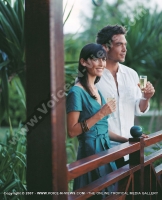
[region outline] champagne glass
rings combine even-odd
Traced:
[[[107,103],[111,101],[111,100],[115,100],[115,95],[113,94],[110,95],[109,93],[107,96]],[[111,118],[116,119],[113,112],[112,114],[111,112],[110,117],[113,117]]]
[[[142,94],[142,99],[146,99],[144,97],[144,90],[146,86],[147,82],[147,76],[143,75],[140,75],[140,87]]]

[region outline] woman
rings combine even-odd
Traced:
[[[116,107],[115,100],[112,100],[107,104],[100,92],[96,89],[95,84],[99,81],[103,71],[106,65],[106,53],[102,46],[102,45],[92,43],[83,47],[80,54],[78,72],[78,81],[70,90],[67,97],[67,123],[68,133],[71,138],[77,136],[79,143],[77,160],[81,159],[108,149],[110,148],[109,138],[116,141],[121,142],[125,142],[129,140],[113,133],[108,133],[108,125],[107,120],[109,114],[115,111]],[[88,184],[102,176],[106,175],[116,169],[116,166],[114,162],[111,162],[79,177],[74,180],[74,190],[82,187]],[[111,191],[111,187],[105,189],[105,191]]]

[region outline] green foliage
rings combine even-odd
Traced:
[[[162,159],[160,159],[156,160],[153,164],[155,168],[157,166],[161,164],[162,164]]]
[[[78,144],[78,140],[77,137],[71,138],[70,139],[67,135],[66,142],[66,148],[67,158],[67,162],[68,164],[76,161],[77,155]],[[74,180],[70,180],[72,181],[69,181],[68,186],[68,191],[73,191],[73,184]]]
[[[6,53],[11,64],[11,72],[18,72],[22,70],[24,65],[24,2],[23,0],[19,0],[15,1],[14,6],[15,7],[11,7],[11,3],[7,0],[1,0],[0,3],[0,11],[1,9],[0,18],[0,26],[1,24],[0,34],[1,38],[0,43],[0,49],[4,52]]]
[[[157,131],[162,130],[162,123],[161,125],[162,116],[159,115],[155,116],[155,115],[152,111],[152,115],[148,116],[140,116],[136,117],[135,124],[138,125],[142,125],[143,127],[144,132],[152,133]]]
[[[68,13],[68,14],[65,19],[63,23],[64,26],[70,16],[71,13],[73,9],[75,2],[74,2],[69,12]],[[65,8],[64,6],[63,17],[64,17],[67,6],[68,2],[68,0],[66,2]]]
[[[73,138],[69,138],[67,135],[66,144],[67,159],[67,163],[71,163],[75,161],[76,161],[77,152],[78,146],[78,142],[77,137]]]
[[[24,33],[24,0],[16,0],[13,7],[11,7],[11,1],[7,0],[0,0],[0,11],[1,9],[0,16],[0,124],[4,117],[5,111],[9,119],[9,82],[12,82],[12,80],[15,76],[19,77],[21,81],[17,87],[16,88],[21,97],[20,98],[24,95],[24,91],[23,87],[25,86],[25,69],[24,71],[25,63],[25,56]]]
[[[12,126],[15,127],[17,127],[20,122],[24,123],[26,119],[25,100],[25,95],[24,90],[20,82],[20,81],[19,77],[15,77],[9,85],[9,114]],[[4,119],[2,123],[2,126],[8,126],[8,116],[6,113],[4,116]],[[19,89],[20,91],[22,88],[22,92],[18,93]]]
[[[9,198],[4,194],[2,193],[7,192],[22,192],[26,191],[26,133],[22,131],[20,126],[18,129],[14,131],[14,133],[13,137],[9,137],[9,133],[8,131],[6,135],[7,141],[5,145],[5,142],[1,140],[0,143],[0,192],[2,195],[1,199],[6,200]],[[17,195],[17,199],[23,200],[24,198],[23,196],[19,195]]]
[[[154,87],[155,87],[156,91],[154,98],[156,101],[159,108],[160,108],[162,100],[161,86],[162,82],[162,72],[161,67],[162,61],[160,57],[162,50],[161,46],[162,46],[161,34],[162,32],[161,22],[162,16],[162,12],[158,13],[155,9],[152,15],[149,9],[145,9],[145,12],[142,17],[135,21],[135,25],[129,28],[129,31],[127,35],[128,45],[128,51],[125,64],[136,70],[139,74],[145,74],[148,76],[148,80],[153,83]]]

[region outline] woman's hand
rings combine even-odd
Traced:
[[[103,117],[104,117],[110,114],[116,110],[116,100],[114,99],[110,101],[103,106],[100,110],[101,115],[103,115]]]
[[[110,140],[122,143],[128,142],[130,140],[128,138],[124,137],[121,136],[116,134],[113,132],[109,130],[109,134]]]

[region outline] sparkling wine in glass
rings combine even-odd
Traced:
[[[147,82],[147,76],[143,75],[140,75],[140,87],[142,94],[142,99],[146,99],[144,97],[144,90],[146,86]]]
[[[115,100],[115,95],[113,94],[111,95],[107,95],[107,103],[111,101],[111,100]],[[111,113],[110,116],[111,117],[114,119],[115,119],[114,113]]]

